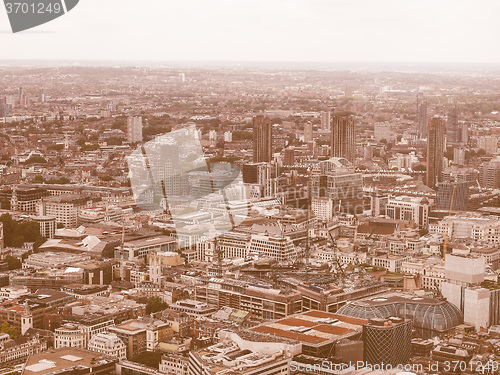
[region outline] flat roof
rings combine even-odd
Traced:
[[[283,319],[267,323],[251,328],[251,331],[294,340],[310,345],[323,345],[337,340],[344,339],[362,332],[362,326],[368,322],[367,320],[350,317],[322,311],[312,310],[305,312],[293,315]]]
[[[68,370],[74,366],[81,366],[84,368],[91,368],[106,364],[112,363],[117,361],[117,359],[105,356],[96,352],[78,348],[61,348],[63,349],[50,350],[42,353],[30,355],[29,357],[23,373],[25,375],[37,375],[50,374],[56,372],[60,372],[68,368]]]

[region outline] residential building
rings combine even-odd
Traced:
[[[446,124],[444,119],[438,117],[434,117],[429,121],[427,129],[427,160],[426,183],[427,187],[435,188],[437,183],[441,181],[444,161],[445,141],[445,136]]]
[[[336,115],[334,114],[332,119],[331,128],[331,157],[344,158],[348,160],[352,163],[354,163],[355,157],[355,142],[354,121],[354,117],[350,115]]]

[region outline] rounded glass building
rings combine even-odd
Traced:
[[[351,301],[338,310],[338,314],[368,320],[376,318],[385,318],[389,316],[393,316],[413,320],[413,327],[421,337],[428,338],[453,328],[463,322],[463,313],[456,307],[447,301],[428,297],[419,297],[411,294],[399,293],[390,293],[367,299]]]

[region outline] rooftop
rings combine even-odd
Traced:
[[[302,313],[296,314],[280,320],[263,324],[259,326],[251,328],[251,331],[295,340],[311,345],[321,345],[352,336],[362,331],[362,326],[368,322],[367,320],[354,318],[327,312],[312,310]]]

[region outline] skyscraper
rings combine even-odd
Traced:
[[[255,163],[266,162],[271,162],[272,156],[272,127],[270,119],[265,117],[264,115],[258,115],[253,118],[253,160]]]
[[[132,143],[141,142],[142,142],[143,138],[142,130],[143,126],[142,121],[142,117],[129,117],[128,120],[128,125],[127,129],[128,141]]]
[[[427,164],[426,185],[434,189],[438,181],[441,181],[442,177],[443,164],[445,145],[445,136],[446,124],[444,119],[438,117],[434,117],[429,121],[427,129]]]
[[[304,127],[304,142],[307,143],[313,141],[313,126],[312,122],[307,122]]]
[[[417,97],[417,125],[418,135],[421,140],[427,133],[427,101],[423,99],[423,96],[419,95]]]
[[[447,144],[461,144],[463,145],[468,143],[468,129],[465,123],[460,123],[459,118],[459,107],[455,104],[450,108],[448,112],[446,134],[447,132]]]
[[[461,182],[454,182],[442,181],[437,186],[437,204],[436,202],[437,209],[448,210],[465,211],[468,209],[469,191],[469,183],[465,181]]]
[[[351,163],[354,163],[355,157],[355,149],[354,120],[351,115],[334,115],[332,120],[331,129],[331,156],[336,157],[348,159]]]
[[[295,164],[295,152],[294,148],[290,147],[289,147],[284,150],[284,165],[291,166]]]
[[[321,112],[321,129],[324,131],[330,131],[331,121],[331,116],[330,112]]]

